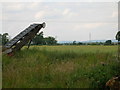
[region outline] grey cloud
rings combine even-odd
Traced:
[[[36,23],[40,23],[44,21],[47,23],[47,27],[44,30],[45,36],[51,35],[52,36],[57,36],[58,38],[58,40],[88,40],[88,36],[91,31],[92,35],[92,39],[105,39],[114,38],[114,36],[117,31],[117,25],[116,27],[117,21],[117,3],[100,3],[96,2],[92,3],[85,3],[81,2],[77,3],[63,2],[58,3],[54,2],[41,2],[39,3],[4,3],[3,10],[3,16],[4,14],[3,21],[3,32],[9,32],[12,36],[13,37],[25,28],[31,23],[38,22]]]

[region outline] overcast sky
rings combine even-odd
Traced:
[[[30,24],[35,23],[39,23],[46,22],[46,27],[43,29],[41,30],[44,32],[44,36],[51,36],[56,37],[58,41],[74,41],[72,40],[80,41],[84,41],[89,40],[89,35],[91,32],[91,40],[100,40],[115,39],[115,36],[118,30],[118,6],[117,2],[6,2],[2,3],[2,19],[0,14],[0,18],[2,21],[2,33],[7,32],[10,34],[11,38],[12,38],[29,26]],[[1,8],[1,4],[0,6]],[[0,22],[1,24],[1,20]]]

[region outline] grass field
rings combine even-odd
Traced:
[[[13,57],[10,57],[3,55],[2,61],[3,67],[3,88],[104,88],[107,81],[114,76],[118,74],[120,74],[120,67],[117,58],[117,46],[31,46],[29,50],[27,50],[25,46],[21,51],[16,53]]]

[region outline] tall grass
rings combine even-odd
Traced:
[[[3,55],[3,88],[53,88],[101,88],[105,88],[105,83],[112,77],[120,73],[118,69],[119,67],[117,59],[117,46],[32,46],[28,51],[25,46],[21,51],[16,53],[13,57],[10,57]]]

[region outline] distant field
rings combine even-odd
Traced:
[[[64,46],[31,46],[28,51],[25,46],[21,51],[16,53],[14,57],[10,57],[3,55],[3,82],[3,88],[53,88],[105,88],[105,84],[109,79],[118,74],[120,74],[120,67],[117,58],[117,46],[66,46],[62,45]]]

